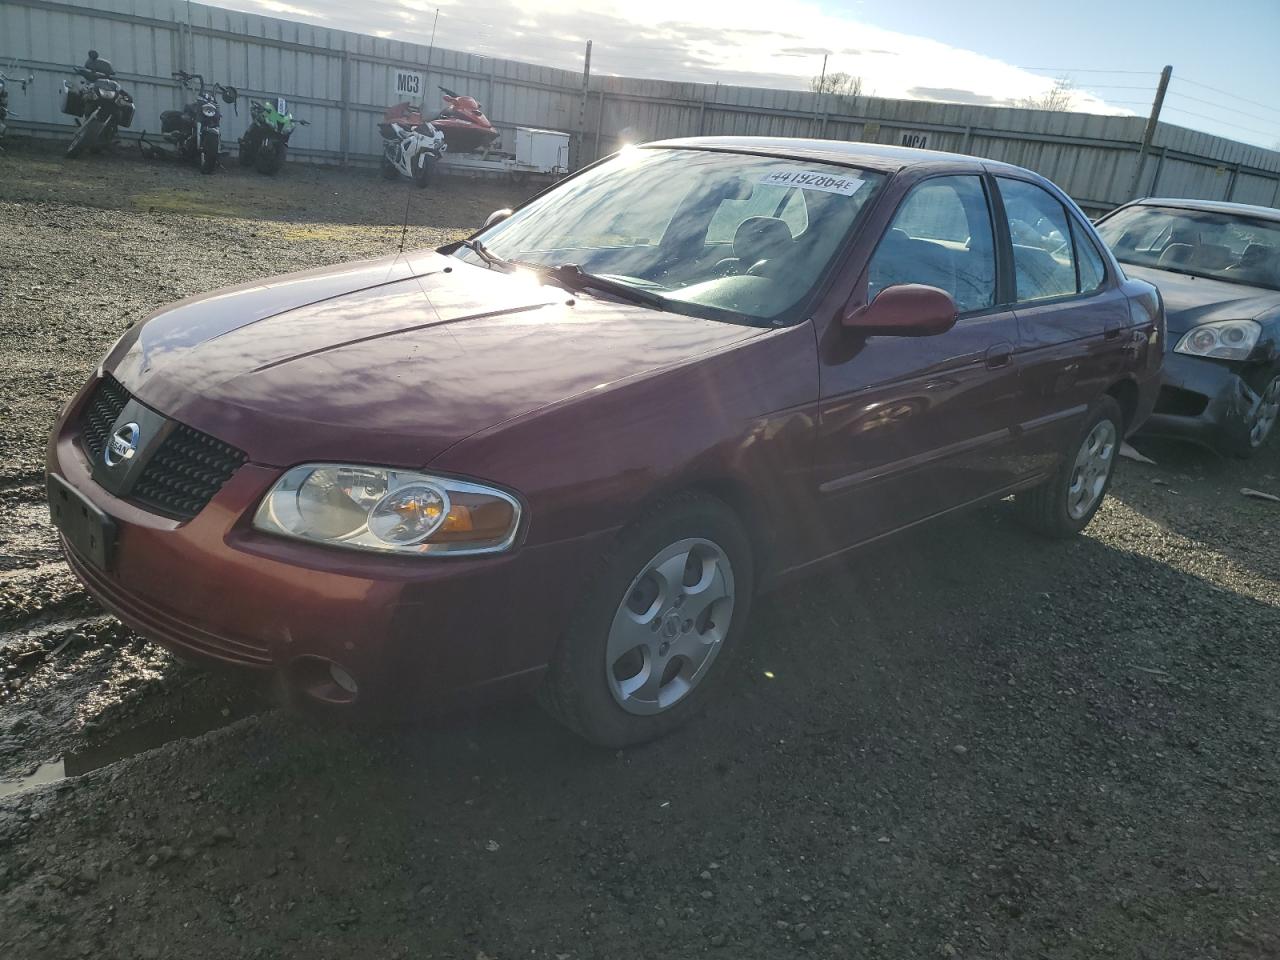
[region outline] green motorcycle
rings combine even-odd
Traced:
[[[288,111],[288,106],[285,98],[278,98],[274,104],[269,101],[251,101],[252,123],[239,141],[239,161],[242,166],[254,166],[261,174],[274,175],[285,160],[289,139],[296,125],[308,125],[308,121],[294,118]]]

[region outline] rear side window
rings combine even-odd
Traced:
[[[995,261],[992,225],[985,191],[978,175],[936,177],[916,185],[901,204],[869,265],[869,299],[890,285],[921,284],[937,287],[952,295],[961,314],[991,307],[995,299]]]
[[[1079,272],[1079,293],[1089,293],[1095,291],[1101,287],[1105,281],[1106,273],[1103,260],[1093,240],[1082,226],[1072,219],[1071,224]]]
[[[1038,185],[1018,180],[998,178],[1012,242],[1015,271],[1017,301],[1024,302],[1073,295],[1078,291],[1073,241],[1065,209],[1055,197]]]

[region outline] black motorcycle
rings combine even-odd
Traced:
[[[61,88],[61,112],[76,118],[78,128],[66,150],[67,158],[77,158],[86,148],[95,153],[109,146],[115,140],[119,128],[128,128],[131,124],[136,110],[133,99],[113,77],[114,71],[109,61],[99,58],[97,51],[90,50],[84,67],[72,69],[82,79],[74,88],[71,81],[64,81]]]
[[[198,90],[195,100],[187,104],[180,110],[163,111],[161,115],[162,135],[175,146],[173,158],[198,163],[201,173],[210,174],[217,169],[221,148],[221,113],[217,103],[217,95],[227,104],[235,104],[238,98],[238,91],[232,86],[214,83],[209,91],[202,75],[178,71],[172,74],[184,89],[191,89],[194,81],[198,81]],[[168,152],[145,141],[145,131],[139,145],[145,157],[169,157]]]
[[[6,120],[11,116],[18,116],[9,112],[9,92],[7,88],[7,83],[16,83],[20,85],[20,89],[25,92],[29,84],[34,81],[34,75],[30,73],[27,77],[15,76],[9,76],[6,71],[0,70],[0,144],[4,140],[7,130]],[[7,69],[17,69],[11,65]],[[0,147],[0,153],[4,148]]]
[[[274,105],[269,101],[251,101],[252,124],[239,141],[239,161],[242,166],[254,165],[260,173],[271,175],[278,171],[285,158],[290,137],[296,125],[308,125],[308,121],[295,118],[288,112],[288,106],[285,98],[278,98]]]

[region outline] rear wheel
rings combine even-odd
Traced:
[[[1067,452],[1053,477],[1036,488],[1017,494],[1016,501],[1019,517],[1028,527],[1045,536],[1059,538],[1075,535],[1085,528],[1099,508],[1110,485],[1123,436],[1123,414],[1116,399],[1105,395],[1092,408],[1072,448]]]
[[[657,738],[683,724],[700,708],[744,632],[753,592],[753,561],[749,538],[732,510],[718,499],[686,494],[660,504],[622,533],[583,595],[549,669],[540,697],[547,710],[584,738],[612,748]]]
[[[74,159],[82,154],[86,147],[96,143],[101,135],[103,127],[103,121],[95,118],[84,122],[77,130],[66,150],[65,157]]]
[[[239,163],[242,167],[246,167],[254,165],[257,155],[257,144],[254,139],[247,135],[239,139],[238,146],[238,159]]]
[[[219,160],[220,140],[220,135],[216,133],[204,133],[200,142],[198,159],[200,172],[204,174],[212,174],[217,168]]]
[[[396,180],[399,176],[399,172],[395,165],[384,155],[381,162],[381,171],[384,178],[390,180]]]

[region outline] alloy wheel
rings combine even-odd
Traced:
[[[1254,412],[1249,435],[1250,445],[1255,448],[1260,447],[1270,434],[1280,416],[1280,375],[1276,375],[1267,385]]]
[[[1072,519],[1079,520],[1087,516],[1101,498],[1112,469],[1117,448],[1118,432],[1115,424],[1110,419],[1102,419],[1096,423],[1077,452],[1067,492],[1067,510]]]
[[[710,540],[695,538],[675,542],[655,555],[632,581],[614,615],[606,645],[606,674],[611,693],[620,707],[631,714],[652,715],[666,711],[689,695],[706,676],[727,635],[734,607],[734,574],[726,552]]]

